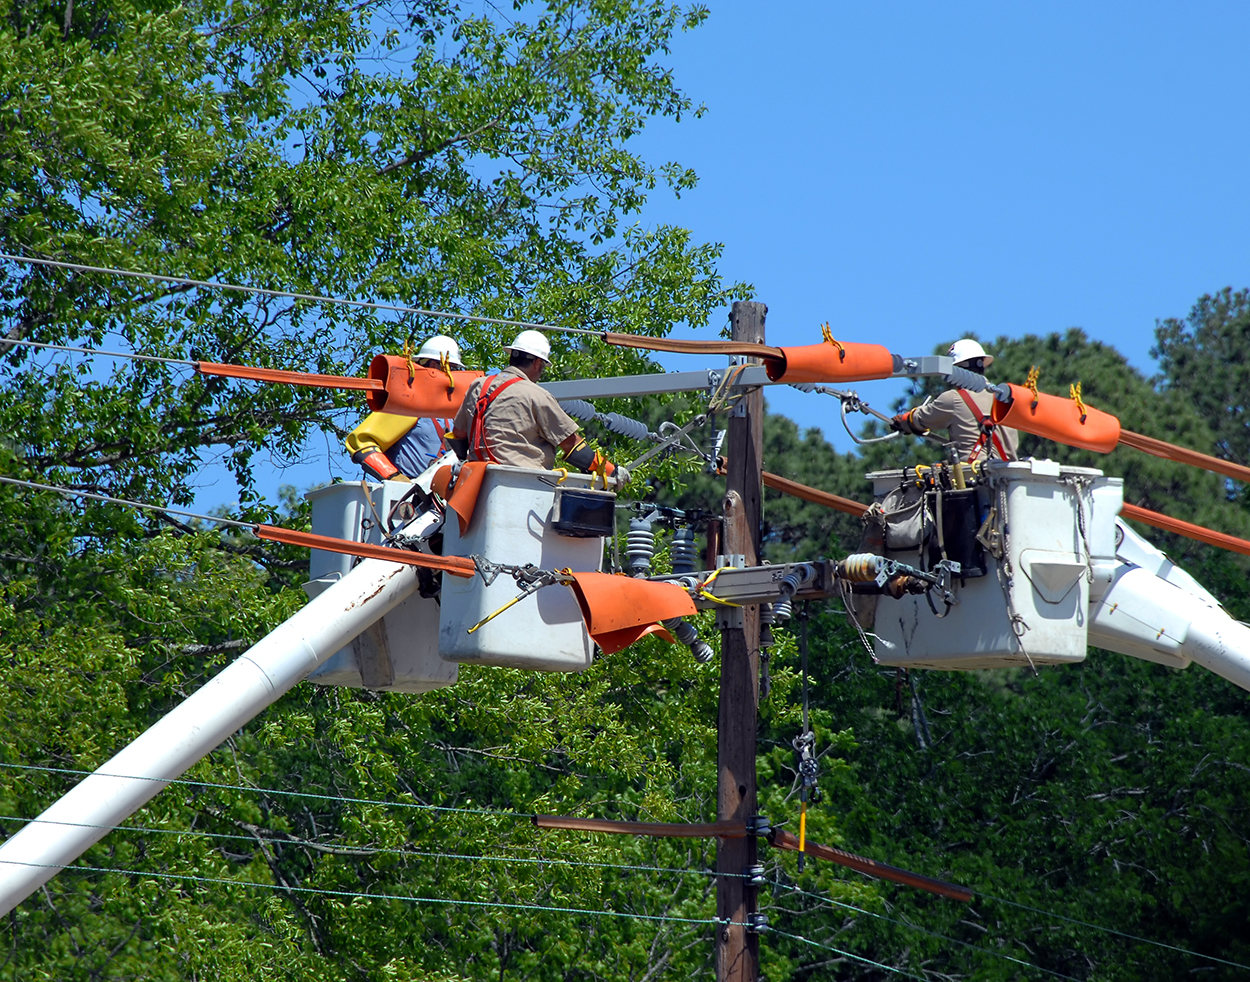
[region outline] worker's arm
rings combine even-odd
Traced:
[[[573,433],[559,444],[560,449],[564,452],[565,458],[572,465],[588,473],[603,473],[605,477],[614,477],[618,488],[629,482],[629,473],[626,468],[617,466],[590,447],[579,433]]]
[[[894,420],[905,420],[904,425],[894,427],[913,434],[921,435],[933,429],[947,429],[956,418],[961,404],[959,394],[953,388],[932,399],[928,400],[920,406],[901,416],[896,416]]]
[[[405,479],[384,452],[405,436],[417,421],[412,418],[378,412],[374,412],[364,419],[345,439],[345,445],[354,463],[360,464],[368,474],[381,480]]]

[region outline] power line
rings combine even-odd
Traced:
[[[129,507],[161,513],[167,513],[200,520],[252,530],[256,528],[256,523],[252,523],[201,514],[182,509],[149,504],[121,498],[7,477],[0,476],[0,483],[40,490],[49,491],[68,497],[77,497],[117,504]]]
[[[335,890],[330,889],[262,883],[221,877],[209,877],[187,874],[162,873],[129,869],[55,864],[30,863],[13,860],[0,860],[0,863],[28,867],[57,869],[71,872],[75,871],[105,873],[189,882],[208,883],[247,887],[282,892],[294,892],[354,899],[393,900],[416,903],[585,915],[704,925],[720,925],[747,926],[736,922],[722,922],[714,918],[688,918],[669,915],[654,915],[607,910],[600,910],[493,901],[481,901],[441,898],[418,897],[409,895]]]
[[[803,890],[795,886],[787,884],[776,884],[781,888],[797,894],[819,900],[834,906],[860,913],[898,925],[906,929],[914,931],[988,955],[1018,964],[1070,982],[1082,982],[1073,977],[1018,958],[936,932],[902,920],[854,906],[822,895]],[[805,912],[799,911],[787,911],[796,914]]]
[[[1125,932],[1073,918],[1009,900],[978,892],[979,897],[1050,917],[1097,930],[1138,942],[1156,946],[1191,956],[1250,971],[1250,965],[1240,963],[1201,953],[1182,947],[1138,936]]]
[[[184,779],[168,779],[130,775],[103,774],[99,776],[155,781],[168,785],[173,784],[226,790],[254,792],[264,794],[352,804],[359,804],[453,813],[472,814],[519,820],[532,820],[532,813],[507,812],[498,810],[441,806],[421,803],[347,797],[243,785],[236,785]],[[976,895],[984,899],[1002,903],[1130,940],[1249,971],[1250,966],[1133,934],[978,892]],[[0,762],[0,768],[81,776],[89,776],[97,772],[84,770]],[[873,912],[852,908],[873,917],[883,917]],[[828,898],[820,897],[831,903],[839,903]]]
[[[533,865],[570,866],[638,872],[706,876],[718,876],[715,870],[610,863],[540,857],[498,856],[466,854],[398,848],[361,846],[343,842],[310,840],[292,836],[283,838],[194,830],[168,829],[128,825],[105,825],[6,815],[0,815],[0,821],[9,821],[114,831],[161,834],[189,838],[205,838],[273,845],[305,846],[320,850],[334,850],[361,855],[387,855],[450,859],[459,861],[500,862]],[[751,874],[719,874],[746,878]]]
[[[108,267],[95,266],[5,253],[0,253],[0,261],[10,261],[87,273],[99,273],[134,278],[183,286],[217,289],[278,298],[285,298],[391,312],[407,313],[452,320],[585,335],[604,335],[603,331],[450,312],[369,301],[363,301],[255,287],[208,280],[202,280]]]
[[[905,970],[889,966],[838,948],[798,935],[771,928],[770,933],[835,953],[867,965],[920,982],[929,982],[924,977],[913,974]]]
[[[166,785],[174,784],[228,790],[255,792],[265,794],[353,804],[360,804],[454,813],[474,814],[504,818],[530,820],[534,817],[533,813],[509,812],[498,810],[435,805],[413,802],[357,798],[243,785],[235,785],[175,778],[164,778],[138,775],[110,774],[79,769],[59,768],[37,765],[28,765],[0,762],[0,768],[82,776],[98,776],[137,780],[152,781]]]
[[[197,361],[161,356],[145,355],[128,352],[120,352],[76,346],[63,345],[19,339],[4,338],[0,343],[4,345],[22,346],[60,351],[101,355],[126,359],[173,364],[195,368]]]

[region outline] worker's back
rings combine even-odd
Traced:
[[[577,424],[559,405],[556,399],[517,368],[509,366],[496,375],[473,381],[455,419],[455,432],[469,435],[469,458],[507,465],[549,470],[554,464],[556,451],[560,444],[577,432]]]
[[[977,417],[990,418],[995,396],[988,392],[970,392],[966,390],[950,389],[927,401],[912,411],[909,416],[913,429],[919,431],[946,429],[960,459],[982,460],[1002,456],[1011,461],[1018,458],[1018,432],[1012,428],[997,426],[992,430],[1000,446],[995,446],[992,437],[982,438],[982,425]],[[965,399],[970,399],[979,412],[975,415]]]

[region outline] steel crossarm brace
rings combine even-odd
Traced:
[[[691,391],[708,390],[717,384],[727,369],[718,368],[693,371],[665,372],[604,378],[574,379],[539,383],[558,400],[637,397]],[[923,356],[910,358],[896,358],[894,377],[947,376],[953,364],[949,356]],[[778,384],[769,379],[763,365],[746,365],[731,387],[741,389]]]

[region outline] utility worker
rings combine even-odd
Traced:
[[[946,429],[960,459],[970,463],[991,459],[1016,460],[1018,456],[1018,434],[1015,429],[994,425],[990,419],[994,398],[991,392],[976,392],[955,388],[948,390],[905,413],[896,415],[891,422],[894,429],[908,435],[925,435],[932,429]],[[956,366],[984,376],[986,369],[994,360],[975,339],[965,338],[953,343],[948,352]]]
[[[367,475],[380,480],[408,481],[419,475],[447,448],[444,436],[450,429],[450,421],[374,412],[364,419],[346,438],[345,444],[353,462],[362,465]],[[437,370],[463,370],[458,344],[449,337],[437,335],[426,340],[414,358],[416,364]]]
[[[582,471],[603,474],[605,487],[609,476],[619,488],[629,481],[628,470],[616,466],[591,449],[579,435],[577,423],[562,409],[554,397],[537,383],[550,360],[550,342],[540,331],[523,330],[505,350],[510,354],[509,366],[496,375],[473,381],[454,420],[453,447],[469,460],[486,461],[509,466],[549,470],[553,466],[557,449],[562,450],[568,463]]]

